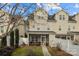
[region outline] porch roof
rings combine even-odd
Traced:
[[[70,36],[67,34],[56,34],[56,36]]]
[[[73,34],[79,35],[79,31],[71,31],[67,33],[73,35],[75,35]]]
[[[55,32],[53,31],[28,31],[29,34],[55,34]]]

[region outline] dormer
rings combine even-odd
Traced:
[[[77,21],[75,19],[75,15],[71,16],[69,16],[68,24],[69,23],[76,23]]]
[[[48,17],[48,16],[47,12],[43,9],[42,8],[38,8],[34,13],[34,20],[39,21],[47,21]]]
[[[56,14],[52,15],[48,15],[48,20],[46,21],[51,22],[56,22],[55,15]]]
[[[55,18],[57,21],[68,21],[68,17],[69,17],[68,13],[63,10],[60,10],[60,11],[56,13]]]
[[[79,21],[79,13],[77,13],[74,17],[74,18],[78,23]]]

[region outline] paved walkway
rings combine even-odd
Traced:
[[[41,45],[42,47],[42,49],[44,56],[51,56],[51,55],[48,51],[47,47],[45,45]]]

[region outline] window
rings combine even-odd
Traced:
[[[70,30],[70,25],[68,28],[69,32]]]
[[[59,15],[59,19],[62,20],[66,19],[65,18],[65,15]]]
[[[62,20],[62,15],[59,15],[59,19]]]
[[[2,25],[1,27],[1,33],[5,32],[4,31],[4,27]]]
[[[38,19],[43,19],[44,18],[41,14],[41,16],[38,15],[38,17],[37,15]]]
[[[65,20],[65,15],[63,15],[63,20]]]
[[[40,30],[40,28],[37,28],[37,30]]]
[[[61,31],[61,28],[59,28],[59,31]]]
[[[75,26],[73,26],[73,29],[75,29]]]
[[[59,26],[59,31],[61,31],[61,26]]]

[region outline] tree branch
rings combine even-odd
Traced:
[[[8,3],[5,3],[1,8],[0,6],[0,10],[5,7]]]
[[[20,14],[21,15],[25,14],[26,11],[27,12],[33,4],[31,4],[24,12],[25,13]]]

